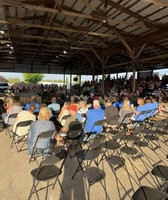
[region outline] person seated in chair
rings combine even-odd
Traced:
[[[138,122],[140,122],[144,120],[146,115],[146,112],[143,114],[145,115],[141,115],[139,114],[143,111],[146,111],[145,108],[144,103],[144,99],[141,97],[140,96],[137,100],[137,104],[138,104],[137,108],[134,110],[135,114],[132,119]]]
[[[103,127],[101,125],[99,126],[94,126],[94,124],[96,121],[103,120],[105,116],[103,108],[102,110],[100,104],[98,100],[94,100],[93,103],[93,108],[95,109],[89,109],[87,113],[86,114],[86,119],[85,128],[84,126],[85,133],[90,133],[93,136],[90,136],[90,138],[94,138],[95,135],[101,133],[103,131]],[[84,141],[88,139],[87,134],[86,134],[86,138],[85,136]]]
[[[84,123],[86,119],[86,114],[88,110],[87,105],[86,107],[86,102],[82,100],[79,101],[78,111],[77,112],[82,115],[82,123]]]
[[[7,106],[6,113],[4,113],[2,114],[2,118],[5,124],[12,125],[13,125],[16,119],[16,118],[9,119],[9,116],[12,114],[18,113],[22,111],[22,107],[20,105],[20,101],[18,96],[14,96],[16,97],[10,98],[7,100]],[[10,101],[10,106],[8,106],[8,104]]]
[[[30,105],[33,104],[37,105],[36,106],[35,114],[36,113],[40,112],[39,111],[39,103],[36,102],[36,100],[37,100],[35,96],[31,96],[30,101],[30,103],[27,103],[25,107],[25,110],[28,110]]]
[[[48,131],[55,130],[55,127],[53,122],[49,120],[51,116],[50,112],[51,113],[49,108],[47,107],[42,107],[40,110],[38,117],[38,120],[31,123],[30,129],[28,135],[28,148],[29,154],[32,154],[33,148],[35,144],[37,137],[43,132]],[[44,148],[49,146],[50,142],[50,138],[45,138],[47,139],[43,139],[39,140],[36,146],[40,151],[41,147],[43,150]],[[46,151],[48,151],[47,149]]]
[[[58,112],[60,109],[60,104],[57,103],[56,101],[57,101],[56,97],[52,97],[51,101],[52,103],[48,105],[48,109],[49,107],[51,111],[54,112]]]
[[[118,121],[117,115],[119,115],[117,107],[113,106],[112,103],[112,99],[108,97],[105,101],[106,107],[104,111],[105,113],[105,121],[107,126],[110,127],[115,127],[113,126],[117,125]],[[111,120],[115,115],[116,117],[116,119]]]
[[[75,105],[70,105],[66,108],[68,111],[68,115],[69,113],[70,117],[66,119],[64,126],[62,127],[60,131],[56,136],[56,140],[62,143],[66,142],[64,140],[64,136],[65,138],[68,132],[71,127],[71,124],[75,122],[81,124],[81,128],[82,130],[82,125],[80,121],[78,119],[79,115],[77,113],[77,106]]]
[[[134,109],[132,104],[130,102],[129,98],[126,96],[125,95],[124,101],[121,103],[123,104],[119,112],[120,118],[118,120],[119,124],[120,123],[128,124],[130,121],[130,119],[129,118],[125,118],[125,115],[131,113],[133,114],[134,113]]]
[[[26,134],[24,133],[27,133],[30,127],[31,126],[24,127],[20,127],[17,129],[17,133],[16,130],[17,124],[20,122],[28,121],[30,120],[34,121],[36,120],[36,116],[33,114],[36,108],[36,105],[35,104],[31,104],[28,110],[29,111],[24,110],[20,112],[17,116],[16,120],[13,126],[13,133],[14,131],[17,135],[21,136]]]

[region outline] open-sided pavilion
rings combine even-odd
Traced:
[[[95,75],[102,74],[106,74],[129,71],[133,71],[133,83],[135,82],[135,71],[150,69],[158,69],[167,67],[168,47],[168,4],[167,0],[38,0],[0,0],[0,57],[0,71],[9,72],[26,72],[31,73],[36,72],[41,73],[64,74],[93,75],[93,81]],[[133,90],[135,89],[135,84],[133,84]]]

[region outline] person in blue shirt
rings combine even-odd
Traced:
[[[153,105],[151,100],[148,96],[145,100],[145,105],[144,106],[146,111],[147,111],[151,110],[152,112],[150,113],[146,113],[145,118],[147,118],[151,117],[152,114],[153,110]]]
[[[57,103],[56,101],[57,101],[56,97],[52,97],[51,102],[52,100],[52,103],[48,105],[48,108],[52,111],[60,111],[60,104]]]
[[[143,114],[145,115],[141,115],[139,114],[143,111],[147,111],[145,109],[144,103],[144,99],[141,97],[140,96],[137,100],[138,107],[137,107],[135,111],[136,115],[135,114],[134,119],[135,121],[139,121],[139,122],[144,120],[145,118],[146,112]]]
[[[36,102],[36,97],[35,96],[31,96],[30,101],[30,103],[27,103],[25,107],[25,110],[29,110],[30,104],[35,104],[36,106],[35,113],[38,113],[39,111],[39,103]]]
[[[118,101],[117,102],[117,97],[113,97],[113,101],[112,105],[116,107],[117,107],[118,111],[120,109],[120,105]]]
[[[153,112],[152,112],[151,116],[152,116],[156,115],[158,107],[158,104],[157,99],[154,95],[152,98],[152,99]]]
[[[85,126],[84,128],[85,132],[90,132],[95,135],[96,134],[98,134],[102,132],[103,131],[103,127],[101,126],[94,126],[93,128],[94,123],[99,120],[103,120],[105,117],[104,110],[102,109],[101,108],[100,104],[98,100],[94,100],[93,103],[93,108],[95,109],[89,109],[87,113],[86,114],[86,121]]]

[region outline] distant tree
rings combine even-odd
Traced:
[[[25,82],[27,83],[31,83],[35,84],[42,80],[44,77],[44,75],[43,74],[31,73],[24,73],[23,76]]]
[[[20,79],[18,78],[9,78],[8,81],[10,83],[20,83]]]
[[[8,81],[5,77],[1,76],[0,77],[0,82],[8,82]]]

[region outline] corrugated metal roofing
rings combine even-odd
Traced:
[[[60,66],[66,67],[73,63],[77,59],[81,59],[85,58],[83,62],[85,66],[83,70],[86,71],[86,66],[90,67],[89,62],[84,55],[87,55],[92,58],[97,59],[96,63],[101,64],[95,53],[96,51],[103,60],[105,56],[113,57],[114,54],[119,60],[124,62],[131,61],[131,59],[127,52],[130,51],[128,47],[132,48],[136,44],[135,48],[139,49],[146,43],[146,48],[152,44],[156,48],[160,55],[164,54],[167,47],[168,29],[168,6],[161,6],[159,3],[153,4],[145,0],[110,0],[106,1],[102,0],[70,0],[58,1],[53,0],[47,1],[43,5],[42,1],[14,0],[0,0],[0,29],[1,57],[0,66],[7,63],[11,64],[11,60],[7,59],[10,55],[14,67],[16,63],[21,65],[26,63],[32,65],[38,64],[53,65],[52,60]],[[148,51],[144,49],[139,58],[154,55],[149,48]],[[3,44],[12,44],[13,49],[9,48]],[[124,59],[120,52],[128,55]],[[59,59],[53,58],[55,54],[61,57]],[[67,52],[66,56],[62,53],[65,48]],[[108,61],[112,66],[113,60],[108,59]],[[43,62],[40,62],[39,56],[43,57]],[[122,70],[121,66],[118,70]],[[31,67],[27,69],[32,70]],[[44,66],[41,68],[44,70]],[[144,54],[145,51],[148,53]]]

